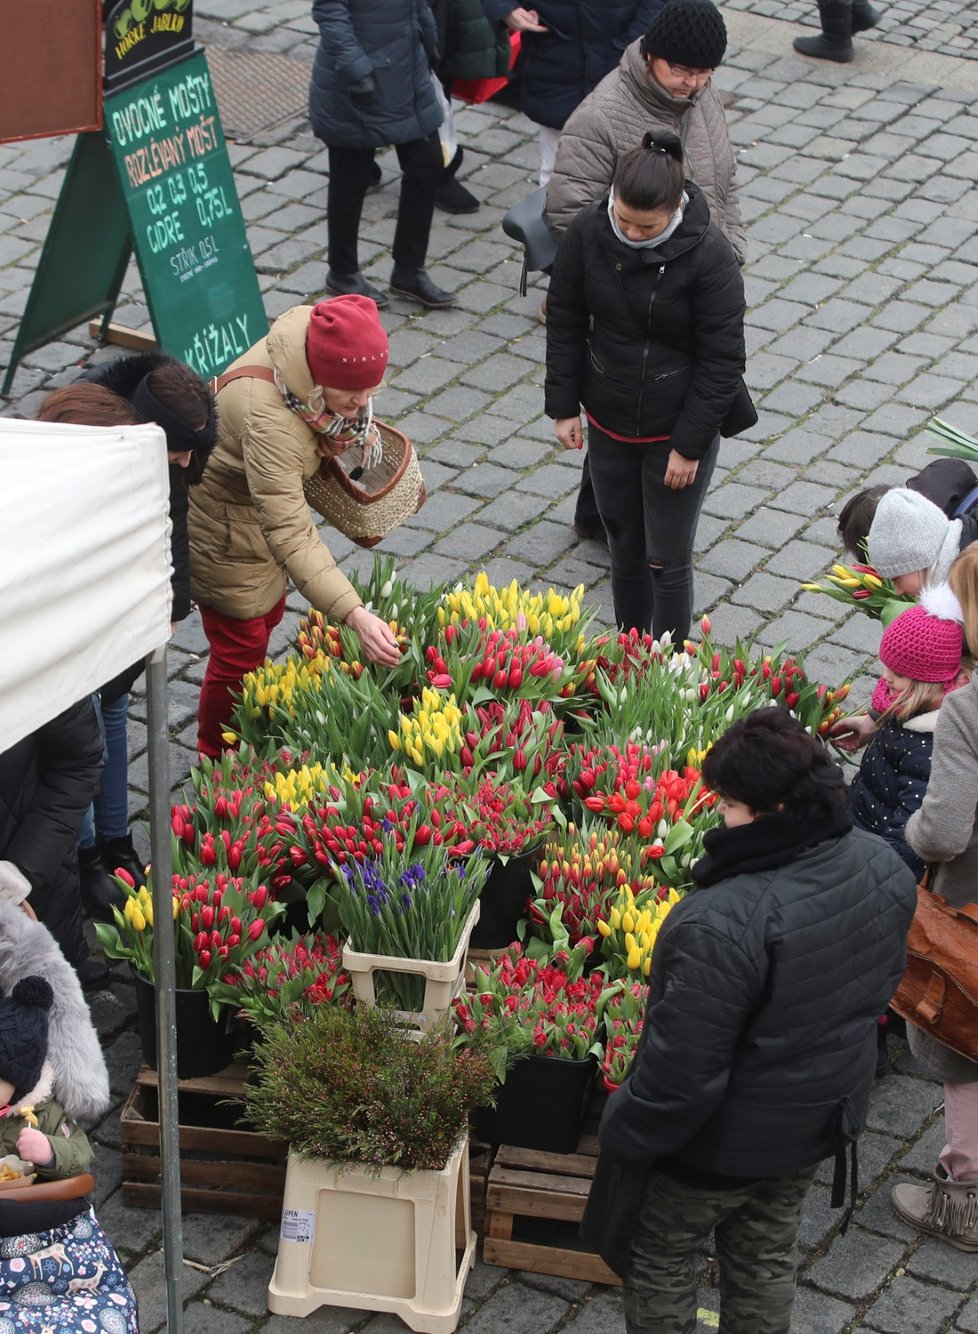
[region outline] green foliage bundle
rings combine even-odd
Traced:
[[[252,1077],[246,1089],[246,1115],[256,1128],[287,1141],[297,1155],[378,1167],[393,1166],[409,1170],[441,1170],[466,1130],[471,1109],[491,1102],[495,1080],[489,1058],[479,1051],[455,1050],[450,1026],[413,1038],[392,1011],[358,1004],[356,1008],[317,1006],[303,1022],[264,1024],[254,1049]]]

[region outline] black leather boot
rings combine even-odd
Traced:
[[[100,847],[94,846],[90,848],[78,848],[79,861],[81,900],[90,917],[107,921],[113,921],[112,906],[122,910],[127,897],[115,882],[105,861]]]
[[[348,295],[352,294],[364,296],[375,302],[378,308],[385,308],[389,303],[388,296],[369,283],[360,271],[352,274],[338,274],[332,270],[328,270],[325,283],[325,290],[332,295]]]
[[[395,264],[391,275],[390,286],[391,291],[430,308],[440,308],[454,306],[458,299],[456,295],[440,288],[433,282],[424,269],[413,270],[401,269]]]
[[[101,846],[104,863],[111,875],[119,868],[126,870],[133,878],[136,887],[146,884],[146,868],[143,860],[134,847],[131,833],[121,836],[101,839]]]
[[[819,0],[818,5],[822,31],[818,36],[794,38],[793,47],[799,53],[816,58],[829,60],[839,63],[849,63],[853,58],[854,52],[852,43],[853,21],[853,0]]]

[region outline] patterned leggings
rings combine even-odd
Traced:
[[[67,1223],[42,1232],[0,1238],[0,1334],[139,1334],[135,1295],[110,1241],[89,1209]]]
[[[697,1326],[696,1271],[699,1256],[714,1231],[721,1289],[720,1334],[787,1334],[790,1328],[797,1262],[796,1238],[802,1207],[815,1173],[813,1169],[728,1190],[696,1188],[653,1170],[648,1176],[634,1237],[631,1268],[624,1290],[627,1334],[695,1334]]]

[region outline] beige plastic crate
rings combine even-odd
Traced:
[[[396,1314],[417,1334],[450,1334],[457,1326],[466,1278],[475,1260],[476,1235],[471,1227],[470,1183],[467,1141],[463,1140],[441,1172],[403,1172],[395,1168],[371,1169],[289,1156],[278,1255],[268,1291],[268,1307],[272,1313],[303,1317],[325,1305]]]
[[[420,975],[426,980],[421,1011],[401,1012],[403,1017],[423,1031],[430,1029],[450,1012],[453,1002],[464,990],[467,949],[471,933],[479,919],[480,903],[476,901],[463,928],[457,949],[451,960],[446,962],[402,958],[354,951],[348,944],[343,946],[343,967],[350,975],[356,999],[368,1004],[376,1004],[375,976],[378,972]]]

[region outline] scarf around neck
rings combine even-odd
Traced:
[[[669,222],[663,231],[654,237],[639,241],[632,241],[625,237],[621,231],[614,214],[615,197],[613,187],[609,192],[607,210],[612,229],[617,239],[629,248],[639,250],[655,248],[670,238],[682,223],[685,208],[689,201],[688,194],[684,191],[679,205]]]
[[[351,420],[331,411],[326,404],[320,386],[315,386],[308,402],[303,402],[285,383],[279,370],[274,368],[275,383],[287,407],[293,412],[315,433],[343,443],[348,447],[358,447],[361,451],[360,467],[367,470],[379,463],[383,453],[383,446],[379,432],[374,423],[372,398],[356,419]]]
[[[839,809],[820,826],[813,827],[808,820],[780,812],[761,816],[752,823],[729,829],[724,826],[711,830],[704,836],[705,855],[691,867],[691,876],[698,887],[706,887],[739,874],[776,868],[791,862],[805,849],[841,836],[853,829],[852,820],[847,810]]]

